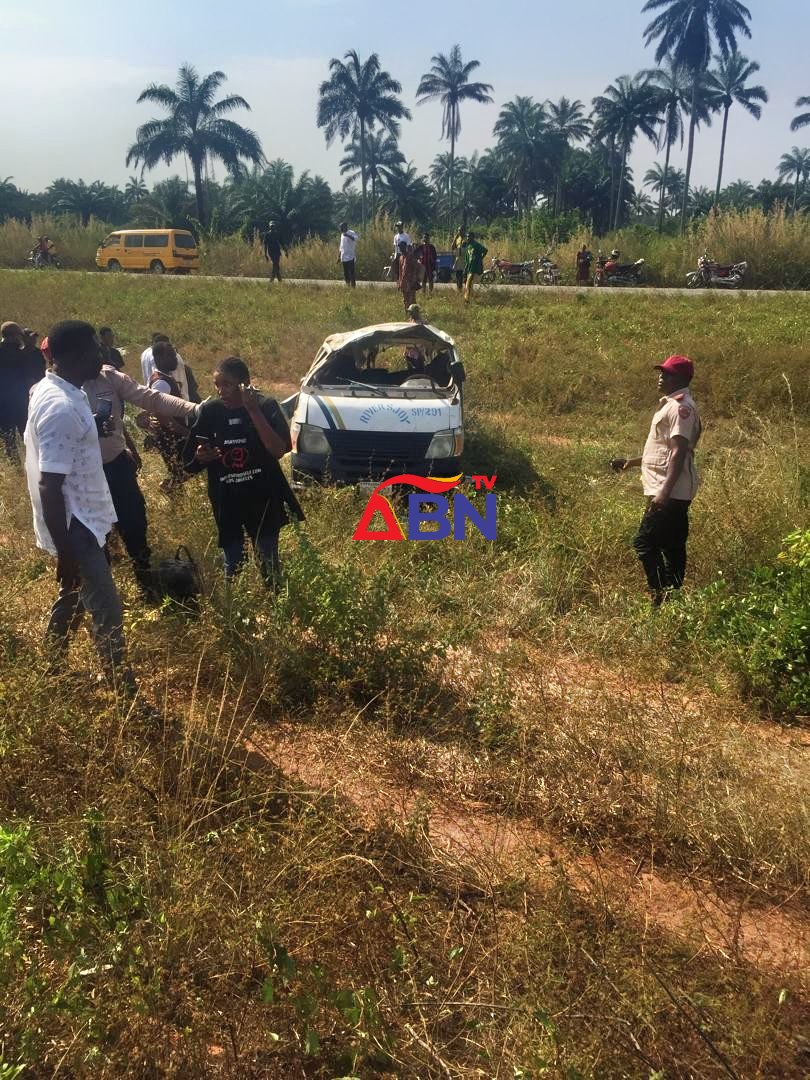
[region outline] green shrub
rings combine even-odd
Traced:
[[[733,592],[722,575],[697,597],[694,609],[687,616],[685,625],[690,636],[718,645],[730,664],[742,677],[747,691],[776,714],[791,715],[810,711],[810,592],[807,581],[810,564],[810,528],[793,532],[786,538],[775,567],[760,568],[752,572],[747,585]]]

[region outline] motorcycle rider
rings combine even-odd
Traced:
[[[604,269],[606,276],[620,272],[621,268],[619,261],[621,254],[617,248],[614,248],[610,253],[608,260],[605,262]]]
[[[38,236],[34,250],[35,260],[46,266],[51,263],[55,248],[48,236]]]

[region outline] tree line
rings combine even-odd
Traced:
[[[355,49],[329,62],[328,76],[320,86],[315,120],[330,147],[338,138],[344,146],[338,169],[346,180],[339,191],[306,170],[298,176],[284,160],[267,161],[257,134],[230,117],[251,107],[240,95],[218,96],[227,77],[220,70],[201,76],[190,63],[180,67],[175,85],[149,84],[137,100],[161,107],[163,114],[140,125],[124,159],[135,171],[124,187],[58,178],[40,195],[18,190],[12,176],[0,181],[0,219],[46,211],[145,227],[186,224],[200,232],[253,234],[273,219],[287,242],[328,234],[342,217],[363,224],[381,212],[421,226],[452,227],[456,221],[490,224],[542,213],[556,230],[587,221],[599,233],[639,220],[665,231],[684,230],[689,220],[722,209],[789,207],[794,213],[810,208],[810,150],[795,146],[776,163],[776,179],[763,179],[757,187],[742,179],[723,186],[726,147],[736,113],[744,111],[758,120],[769,97],[755,79],[760,66],[738,50],[738,39],[751,37],[749,9],[739,0],[647,0],[641,10],[654,16],[643,31],[644,45],[653,48],[656,67],[617,77],[587,108],[578,98],[540,102],[522,95],[502,105],[493,129],[494,145],[467,158],[455,154],[464,108],[493,101],[491,84],[473,79],[481,61],[464,59],[459,45],[433,56],[416,89],[415,105],[441,105],[440,140],[448,144],[423,176],[399,149],[401,125],[412,118],[399,81],[383,68],[376,52],[362,60]],[[723,124],[715,189],[691,183],[699,132],[716,120]],[[662,158],[637,181],[627,162],[638,138],[648,139]],[[176,176],[147,188],[144,172],[180,161],[186,165],[186,179]],[[810,111],[796,114],[791,131],[810,126]],[[683,169],[673,166],[673,152],[687,145]],[[810,96],[796,99],[797,110],[810,107]]]

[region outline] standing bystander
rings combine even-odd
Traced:
[[[466,244],[465,259],[466,281],[464,296],[465,303],[469,304],[473,294],[475,282],[483,272],[484,267],[483,262],[488,250],[484,245],[477,241],[474,234],[470,231]]]
[[[341,263],[345,282],[347,286],[356,287],[356,248],[358,237],[357,233],[350,229],[345,221],[340,226],[341,235],[339,247],[338,261]]]
[[[27,478],[37,545],[57,558],[56,576],[60,591],[51,613],[46,639],[56,652],[52,660],[57,667],[64,661],[70,632],[76,627],[85,609],[91,615],[93,637],[108,678],[134,689],[134,679],[126,661],[121,600],[115,586],[104,548],[107,536],[115,521],[115,512],[103,469],[97,425],[81,385],[99,376],[102,358],[100,343],[91,324],[72,320],[56,324],[47,336],[54,365],[32,392],[25,437]]]
[[[263,245],[265,260],[271,262],[271,279],[281,282],[280,261],[282,250],[286,256],[290,255],[286,245],[281,242],[275,221],[270,220],[263,238]]]
[[[644,569],[653,606],[657,606],[683,584],[686,568],[686,544],[689,530],[688,511],[700,483],[694,464],[694,451],[701,433],[701,422],[689,388],[694,372],[693,362],[685,356],[673,355],[655,368],[659,372],[658,389],[662,393],[642,455],[632,459],[615,459],[610,463],[614,471],[621,472],[636,466],[641,467],[643,489],[647,504],[633,545]]]

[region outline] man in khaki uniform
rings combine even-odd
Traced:
[[[648,502],[633,545],[644,568],[653,604],[658,606],[672,590],[682,587],[686,569],[686,543],[689,531],[688,512],[699,482],[694,463],[694,450],[701,433],[701,423],[689,387],[695,369],[689,357],[674,355],[658,366],[658,387],[662,395],[642,455],[633,459],[614,459],[611,465],[618,473],[637,465],[641,467],[643,490]]]

